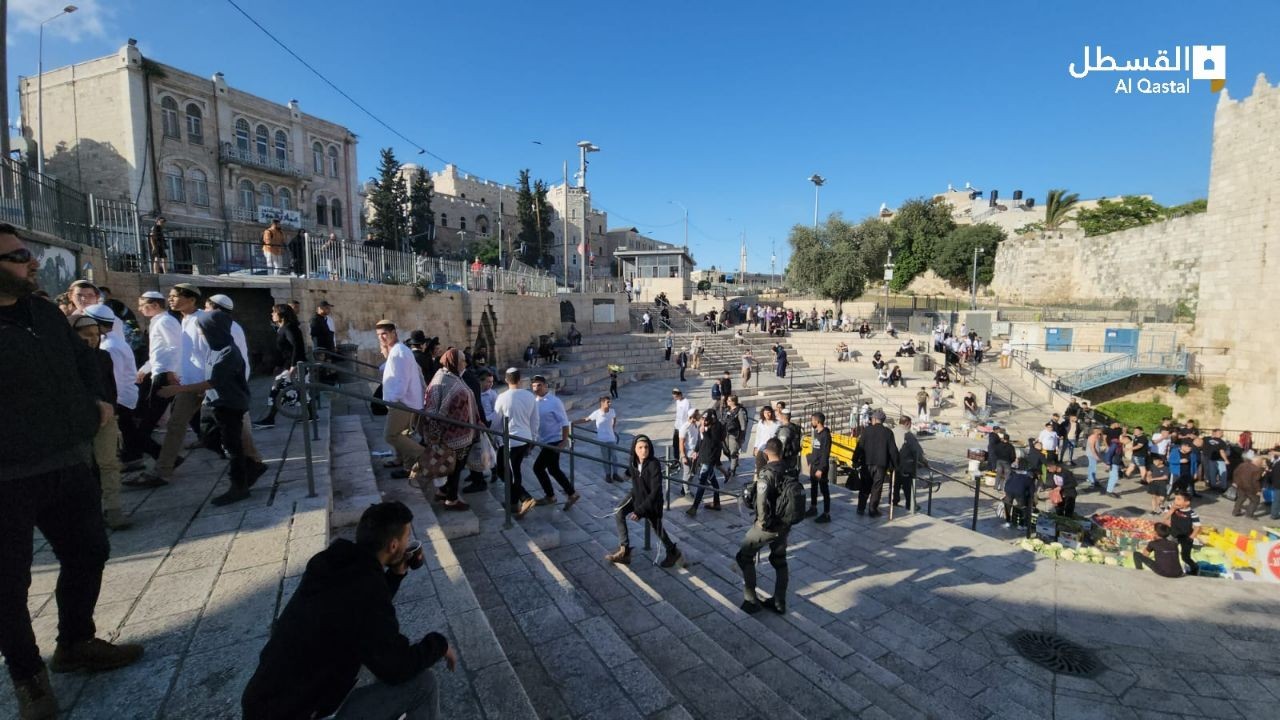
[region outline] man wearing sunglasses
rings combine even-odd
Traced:
[[[141,657],[143,649],[136,645],[113,645],[97,638],[93,617],[109,547],[103,522],[100,491],[90,468],[93,440],[98,428],[113,420],[112,406],[99,400],[101,378],[91,349],[80,340],[56,306],[34,295],[39,264],[11,225],[0,223],[0,409],[0,519],[0,648],[13,681],[20,717],[51,718],[57,714],[56,698],[32,630],[28,604],[34,530],[38,527],[60,562],[57,595],[60,632],[51,665],[54,672],[103,671],[129,665]]]

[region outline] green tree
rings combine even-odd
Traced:
[[[808,290],[839,303],[859,297],[865,288],[867,276],[867,265],[859,231],[862,225],[852,226],[838,214],[832,214],[816,229],[806,225],[798,225],[793,228],[788,239],[793,251],[786,272],[787,280],[792,286]],[[881,247],[887,253],[887,233]]]
[[[525,169],[520,171],[517,183],[518,191],[516,212],[518,225],[517,240],[519,244],[519,259],[526,264],[537,267],[548,267],[551,261],[550,246],[553,236],[550,230],[552,219],[552,213],[546,197],[548,188],[541,179],[531,183],[529,170]]]
[[[890,221],[890,233],[895,268],[890,287],[896,291],[904,289],[910,282],[927,268],[938,243],[955,229],[956,225],[952,218],[950,205],[944,202],[921,198],[906,201]]]
[[[474,246],[474,253],[484,265],[498,266],[499,258],[499,250],[498,245],[495,239],[490,238],[482,240]]]
[[[1207,211],[1207,199],[1201,198],[1179,205],[1170,207],[1166,209],[1166,217],[1173,218],[1202,213]]]
[[[975,248],[979,249],[977,279],[980,285],[990,283],[994,273],[994,259],[1000,243],[1007,238],[1004,230],[992,224],[981,223],[958,227],[939,244],[930,262],[930,269],[956,287],[966,287],[971,283]]]
[[[404,179],[400,173],[401,165],[396,159],[392,148],[385,148],[380,151],[380,160],[377,177],[373,179],[374,187],[369,196],[369,205],[372,213],[367,227],[376,241],[386,248],[402,250],[408,235],[408,218],[406,213],[409,198]]]
[[[538,242],[544,267],[550,267],[554,260],[551,250],[554,236],[550,229],[553,217],[553,211],[547,199],[548,187],[544,181],[538,180],[534,182],[533,197],[538,207],[538,211],[535,216],[539,223],[537,230]]]
[[[1058,230],[1062,224],[1068,220],[1071,213],[1075,208],[1079,200],[1078,194],[1074,193],[1068,194],[1065,189],[1049,189],[1045,205],[1045,219],[1042,226],[1044,230]]]
[[[414,176],[410,184],[408,198],[409,213],[408,220],[412,249],[415,253],[434,255],[434,215],[430,206],[433,189],[433,184],[426,170],[419,170]]]
[[[791,252],[785,275],[788,285],[795,289],[819,292],[825,275],[825,266],[828,259],[828,247],[822,236],[822,231],[807,225],[797,225],[792,228],[788,241],[791,246]]]
[[[1150,224],[1163,219],[1167,210],[1157,202],[1141,196],[1123,196],[1119,202],[1101,199],[1096,208],[1080,210],[1076,215],[1076,222],[1085,232],[1086,236],[1100,235]]]

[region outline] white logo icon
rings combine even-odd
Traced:
[[[1226,74],[1226,45],[1196,45],[1191,47],[1191,67],[1193,79],[1202,80],[1225,80]]]

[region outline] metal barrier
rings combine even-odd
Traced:
[[[55,236],[79,244],[92,246],[94,242],[88,199],[84,194],[70,187],[53,177],[42,174],[24,163],[8,158],[0,158],[0,222]]]

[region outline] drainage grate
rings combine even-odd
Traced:
[[[1055,673],[1075,676],[1092,677],[1101,672],[1103,667],[1091,651],[1052,633],[1029,631],[1019,631],[1009,636],[1008,640],[1012,646],[1022,657]]]

